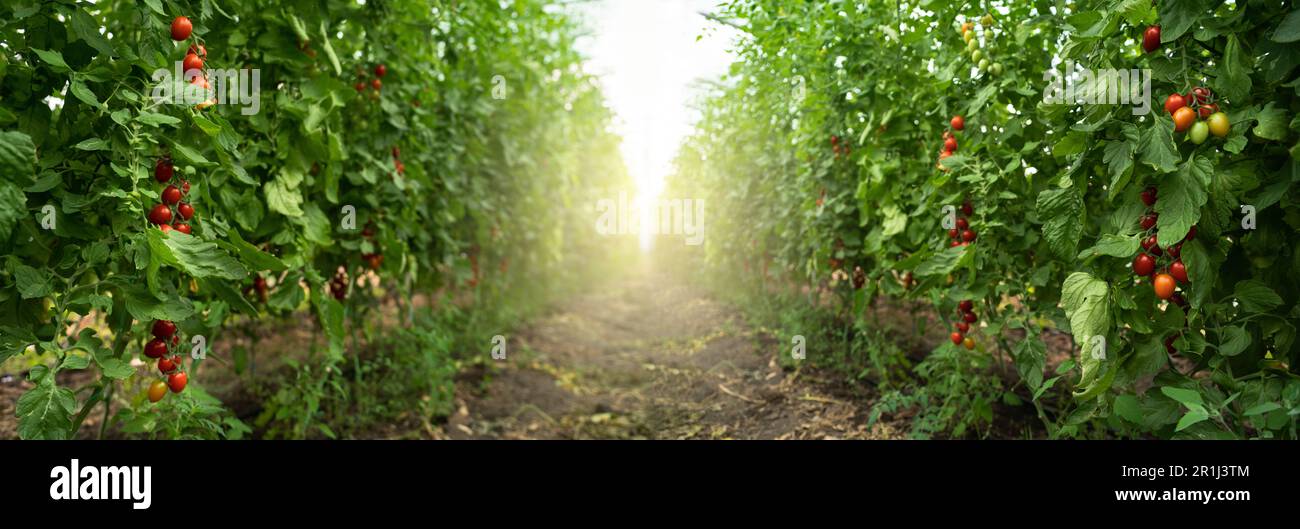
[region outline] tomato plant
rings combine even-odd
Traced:
[[[1288,3],[1172,1],[987,2],[932,1],[916,11],[885,3],[840,3],[740,0],[725,5],[726,19],[744,21],[739,62],[704,107],[702,122],[680,156],[673,190],[705,197],[716,211],[700,262],[718,273],[736,274],[750,261],[772,261],[772,279],[741,271],[735,289],[789,280],[824,289],[827,254],[864,269],[870,281],[861,291],[831,290],[839,309],[859,317],[843,320],[846,335],[872,336],[872,307],[900,303],[929,304],[948,326],[954,301],[978,300],[980,315],[958,309],[951,339],[934,338],[920,322],[917,330],[933,349],[917,363],[871,355],[846,359],[844,341],[809,342],[809,357],[847,362],[846,373],[906,370],[913,386],[891,390],[925,396],[930,404],[914,419],[920,434],[987,432],[997,406],[1030,406],[1049,437],[1149,436],[1200,438],[1297,438],[1300,295],[1300,254],[1292,243],[1300,233],[1300,142],[1300,11]],[[1151,77],[1147,114],[1131,105],[1048,102],[1050,72],[1066,61],[1086,69],[1149,70]],[[846,164],[820,154],[828,130],[851,140],[856,148]],[[958,214],[978,228],[978,244],[959,244],[964,229],[941,223]],[[977,64],[998,49],[1002,70],[996,77]],[[835,209],[810,207],[819,189],[837,199]],[[789,85],[805,79],[810,91],[791,106]],[[1068,351],[1051,347],[1047,338],[1062,332],[1071,339]],[[960,131],[961,152],[947,148],[945,129]],[[941,135],[946,143],[937,164],[931,146]],[[976,31],[986,9],[997,17]],[[967,350],[967,338],[987,347]]]
[[[385,1],[266,2],[262,0],[146,2],[9,2],[0,7],[0,240],[6,258],[0,269],[0,364],[19,367],[33,386],[17,403],[21,438],[64,438],[78,436],[82,422],[96,407],[117,412],[105,421],[126,434],[165,437],[235,437],[250,430],[204,390],[205,364],[212,356],[232,366],[248,365],[251,354],[239,341],[250,321],[307,322],[323,339],[303,353],[298,380],[272,390],[264,430],[290,429],[294,436],[333,435],[321,422],[334,410],[302,405],[305,391],[344,385],[343,367],[360,365],[354,332],[395,302],[406,325],[415,317],[410,300],[419,294],[454,293],[485,315],[509,313],[552,288],[520,277],[582,278],[582,263],[600,262],[598,246],[580,240],[590,223],[579,211],[554,206],[588,202],[609,187],[627,183],[605,105],[572,44],[577,28],[567,16],[533,0],[510,3]],[[216,89],[234,72],[257,100],[156,101],[157,71],[198,70],[192,86]],[[469,283],[471,260],[522,262],[527,276],[502,266]],[[447,385],[458,359],[440,355],[419,372]],[[56,373],[90,372],[89,384],[72,389]],[[403,333],[450,351],[444,338],[409,331]],[[437,390],[436,408],[449,406],[450,392]],[[497,77],[505,81],[503,94],[493,94]],[[164,401],[160,386],[178,394]]]

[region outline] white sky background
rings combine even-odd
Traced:
[[[589,33],[577,42],[580,50],[587,58],[586,71],[600,77],[606,101],[615,114],[614,131],[623,137],[622,154],[626,165],[637,186],[637,198],[650,205],[660,195],[681,142],[691,133],[699,115],[691,106],[701,92],[695,81],[719,79],[734,59],[729,50],[739,33],[733,28],[706,20],[699,12],[716,12],[716,0],[597,0],[573,5],[572,10],[584,24]],[[648,236],[642,233],[642,246],[648,246]]]

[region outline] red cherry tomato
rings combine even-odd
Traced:
[[[165,183],[171,180],[174,172],[173,166],[170,160],[165,158],[157,161],[155,167],[154,179],[160,183]]]
[[[1161,43],[1161,29],[1159,25],[1154,25],[1149,27],[1144,31],[1143,38],[1143,48],[1145,52],[1149,53],[1154,51],[1160,47]]]
[[[180,41],[188,39],[192,32],[192,23],[186,16],[178,16],[171,22],[171,37],[173,40]]]
[[[171,390],[172,392],[177,393],[181,392],[187,386],[187,374],[184,372],[177,372],[179,373],[174,373],[168,376],[167,385]]]
[[[164,340],[172,337],[176,331],[176,326],[173,322],[166,320],[155,320],[152,326],[151,332],[153,336]]]
[[[1136,275],[1145,277],[1150,275],[1154,272],[1155,266],[1155,259],[1148,254],[1142,253],[1135,258],[1132,264],[1133,270]]]
[[[1189,282],[1185,265],[1179,260],[1170,265],[1169,274],[1179,282],[1184,283]]]
[[[162,225],[171,221],[172,215],[170,208],[165,204],[158,204],[151,209],[148,215],[148,220],[155,225]]]
[[[161,200],[164,204],[176,204],[182,199],[182,193],[180,189],[172,185],[168,185],[162,192],[160,196]]]
[[[204,62],[199,56],[193,53],[188,53],[183,62],[184,71],[195,70],[202,70]]]
[[[1183,95],[1175,93],[1168,96],[1165,101],[1164,106],[1166,112],[1172,115],[1179,109],[1186,106],[1186,99]]]
[[[144,355],[149,358],[159,358],[163,356],[167,353],[167,346],[165,341],[161,339],[155,338],[147,343],[144,349]]]
[[[1147,187],[1141,194],[1141,199],[1143,203],[1147,206],[1152,206],[1156,203],[1157,197],[1157,189],[1154,187]]]

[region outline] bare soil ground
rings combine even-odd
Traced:
[[[442,428],[450,438],[561,439],[877,439],[901,437],[900,426],[885,421],[866,428],[867,405],[835,389],[834,385],[802,370],[788,371],[778,365],[777,356],[784,343],[746,325],[736,309],[715,301],[700,290],[649,271],[570,301],[511,336],[506,358],[489,373],[468,373],[465,379],[488,378],[487,384],[460,384],[457,411]]]

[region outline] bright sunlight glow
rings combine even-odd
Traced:
[[[644,213],[658,200],[681,142],[692,132],[699,113],[691,106],[698,94],[697,80],[718,80],[735,57],[728,51],[739,33],[732,28],[708,20],[700,13],[714,11],[716,0],[605,0],[578,4],[576,8],[589,31],[577,44],[588,60],[586,70],[600,77],[608,104],[615,114],[614,130],[623,138],[622,155],[636,186],[636,196]],[[651,235],[642,230],[641,247],[648,250],[652,242]]]

